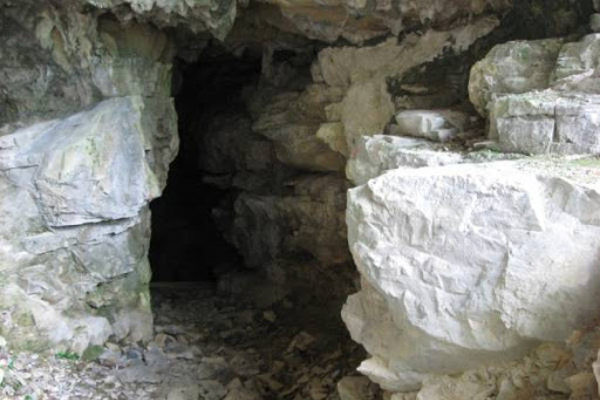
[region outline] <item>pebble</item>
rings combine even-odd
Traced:
[[[271,311],[273,310],[263,311],[263,318],[267,321],[271,323],[273,323],[275,322],[277,317],[276,316],[275,312]]]
[[[227,299],[192,290],[186,292],[161,288],[153,293],[155,316],[155,334],[152,341],[143,347],[109,342],[104,345],[104,351],[96,361],[64,360],[51,354],[9,353],[4,340],[0,336],[0,381],[5,382],[0,389],[0,399],[22,399],[32,395],[31,400],[60,399],[113,399],[117,400],[140,399],[184,400],[201,398],[207,400],[259,400],[268,399],[339,400],[336,387],[337,381],[354,370],[365,353],[342,332],[336,337],[304,332],[302,318],[285,318],[291,325],[283,325],[276,316],[291,313],[284,303],[267,310],[261,310],[233,299]],[[324,351],[317,346],[323,342],[336,344]]]

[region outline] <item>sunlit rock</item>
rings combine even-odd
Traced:
[[[391,171],[349,192],[347,216],[350,248],[363,280],[363,291],[350,297],[343,311],[343,317],[354,339],[363,344],[372,357],[361,365],[360,370],[387,389],[406,390],[417,388],[428,374],[450,374],[493,362],[519,357],[540,341],[564,341],[573,329],[589,321],[599,305],[600,277],[598,273],[598,214],[600,194],[595,169],[584,162],[520,161],[460,165]]]

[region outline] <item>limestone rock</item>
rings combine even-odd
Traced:
[[[490,106],[490,136],[497,138],[502,148],[507,151],[523,152],[533,154],[556,153],[568,154],[579,153],[596,154],[600,153],[600,136],[598,132],[598,127],[600,115],[600,96],[571,93],[561,93],[551,90],[539,92],[533,92],[516,95],[505,95],[492,102]]]
[[[114,10],[117,15],[125,9],[129,8],[138,16],[154,22],[162,26],[175,26],[184,23],[195,32],[209,31],[222,41],[233,25],[236,14],[236,2],[227,0],[219,0],[204,2],[191,2],[184,0],[80,0],[96,7]]]
[[[590,29],[594,32],[600,32],[600,14],[596,13],[590,16]]]
[[[445,31],[428,30],[422,35],[410,34],[399,43],[395,37],[374,46],[354,47],[328,47],[319,52],[317,62],[325,83],[331,86],[349,87],[353,84],[370,80],[379,80],[388,76],[400,76],[415,67],[431,61],[450,49],[459,53],[469,48],[474,41],[490,32],[498,25],[499,21],[493,17],[476,19],[472,24]]]
[[[593,364],[592,366],[596,381],[597,381],[598,389],[599,394],[600,392],[600,351],[597,359]]]
[[[78,56],[73,55],[75,49],[70,38],[76,36],[81,47],[91,47],[95,28],[95,20],[89,16],[77,15],[72,14],[60,21],[56,11],[48,4],[25,0],[21,2],[2,5],[0,9],[0,41],[6,45],[0,46],[0,57],[3,61],[0,67],[0,126],[18,121],[26,124],[33,118],[53,118],[65,112],[73,112],[90,105],[97,100],[92,83],[86,78],[84,73],[74,74]],[[85,54],[80,54],[81,58],[85,58]]]
[[[402,137],[387,135],[363,136],[356,148],[354,156],[348,160],[346,171],[347,177],[357,185],[361,185],[389,170],[405,167],[414,168],[432,166],[438,166],[462,162],[463,156],[458,153],[437,149],[436,144],[422,139]]]
[[[348,149],[344,133],[344,129],[343,125],[339,122],[330,122],[321,124],[316,134],[317,137],[323,141],[328,144],[331,149],[345,156],[348,156]]]
[[[170,63],[173,47],[165,34],[150,26],[131,21],[121,23],[107,16],[100,17],[84,12],[72,2],[64,3],[39,2],[35,0],[25,0],[17,3],[3,4],[0,15],[2,26],[0,37],[3,43],[10,43],[0,49],[0,56],[4,61],[0,69],[0,125],[18,120],[26,125],[33,121],[66,116],[94,104],[104,97],[135,95],[170,97]]]
[[[489,114],[490,122],[489,137],[500,142],[504,150],[534,154],[555,153],[566,154],[577,153],[598,154],[597,122],[600,87],[596,78],[598,67],[597,56],[600,51],[600,33],[584,36],[579,42],[566,43],[557,39],[528,42],[513,42],[495,47],[486,58],[473,67],[469,87],[471,100],[481,114]]]
[[[388,390],[408,390],[417,388],[428,374],[454,373],[489,363],[523,356],[537,341],[564,341],[573,329],[587,322],[599,305],[600,277],[595,270],[598,260],[597,227],[599,190],[595,169],[578,163],[543,161],[509,161],[480,164],[467,164],[391,171],[349,192],[347,216],[350,248],[363,280],[361,292],[349,298],[342,315],[353,339],[363,344],[372,357],[361,365],[360,370]],[[567,239],[576,234],[577,240]]]
[[[443,27],[449,26],[466,13],[470,15],[482,15],[489,11],[500,12],[510,9],[511,4],[505,2],[493,0],[479,0],[470,2],[437,0],[432,2],[402,2],[397,5],[393,5],[380,0],[371,5],[363,0],[329,0],[325,3],[314,1],[277,1],[272,2],[279,7],[285,19],[279,23],[287,31],[300,32],[310,38],[332,43],[342,39],[354,44],[361,44],[369,40],[379,38],[391,34],[396,36],[410,26],[426,20]],[[271,17],[269,22],[274,23]]]
[[[252,121],[247,117],[232,113],[224,113],[210,122],[204,134],[196,138],[198,150],[200,154],[199,158],[200,168],[210,174],[218,175],[233,174],[240,172],[258,173],[270,176],[277,162],[273,143],[252,131]]]
[[[375,394],[371,383],[369,379],[363,376],[346,376],[337,383],[337,391],[341,400],[367,400],[373,398]]]
[[[171,159],[176,150],[177,144],[175,135],[174,108],[171,101],[145,103],[138,97],[112,99],[101,103],[92,110],[76,114],[64,120],[52,121],[31,126],[0,138],[0,169],[7,171],[20,185],[25,185],[19,175],[26,179],[28,174],[16,169],[35,170],[31,184],[36,190],[37,203],[48,226],[68,226],[135,217],[147,202],[159,195],[166,182],[166,170],[161,158]],[[166,139],[166,148],[157,149],[153,147],[154,141]],[[161,132],[155,122],[159,119],[164,120],[167,130]],[[128,170],[128,174],[113,173]],[[146,151],[152,153],[147,161]],[[166,156],[160,152],[167,151]],[[151,108],[144,112],[145,107]]]
[[[4,238],[0,253],[0,273],[3,277],[0,289],[2,309],[8,311],[0,329],[15,347],[40,350],[54,344],[82,352],[90,345],[101,345],[110,334],[139,341],[148,337],[152,321],[148,300],[149,265],[146,257],[149,235],[148,201],[159,195],[166,182],[166,167],[173,158],[177,148],[173,103],[170,99],[145,99],[133,96],[108,100],[91,109],[64,119],[39,123],[0,138],[0,208],[6,221],[0,228],[0,237]],[[105,310],[98,316],[90,307]]]
[[[567,43],[563,45],[559,54],[553,74],[553,79],[551,82],[551,87],[561,91],[569,91],[600,94],[600,86],[596,77],[595,77],[600,66],[598,62],[598,54],[600,54],[600,34],[596,33],[584,36],[579,42]]]
[[[392,134],[399,135],[421,137],[434,141],[443,142],[449,140],[457,134],[465,129],[468,121],[468,116],[461,112],[449,110],[405,110],[395,115],[396,124],[393,128]]]
[[[351,155],[360,137],[380,134],[391,121],[395,111],[393,100],[388,90],[388,79],[401,77],[413,68],[434,60],[446,51],[464,52],[479,38],[491,32],[498,24],[498,20],[494,18],[481,18],[466,26],[462,26],[446,31],[429,30],[422,35],[410,34],[399,43],[393,38],[374,46],[356,47],[334,47],[323,49],[318,56],[318,69],[326,85],[344,89],[345,94],[338,111],[343,125],[349,151]]]
[[[495,46],[484,59],[476,63],[471,70],[469,84],[469,98],[479,113],[484,116],[488,115],[488,104],[495,95],[524,93],[529,91],[548,88],[559,53],[564,42],[562,39],[545,39],[534,41],[514,41]]]
[[[344,207],[347,184],[344,179],[336,175],[307,176],[288,183],[294,187],[294,194],[283,196],[243,194],[237,198],[235,206],[235,218],[229,235],[232,241],[241,251],[248,266],[255,267],[266,265],[287,253],[306,251],[325,265],[339,264],[347,261],[349,256],[345,239]]]
[[[312,171],[342,171],[345,162],[342,155],[333,150],[316,136],[320,124],[325,121],[325,114],[324,107],[328,104],[339,101],[342,93],[339,89],[327,87],[323,85],[312,85],[302,92],[286,92],[269,95],[258,92],[253,102],[250,106],[254,113],[256,120],[252,127],[253,131],[271,140],[274,144],[277,157],[281,162],[296,168]]]
[[[341,116],[348,149],[353,152],[360,137],[374,135],[382,132],[393,116],[394,108],[391,97],[387,90],[387,86],[383,82],[375,81],[368,81],[363,83],[358,83],[352,86],[348,91],[342,103],[342,114]]]

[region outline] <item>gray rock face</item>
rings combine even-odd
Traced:
[[[71,44],[66,40],[66,27],[57,20],[56,11],[47,5],[42,5],[34,1],[23,1],[18,4],[0,5],[0,39],[3,44],[0,48],[0,57],[3,61],[0,67],[0,126],[8,122],[22,121],[32,117],[43,118],[49,115],[54,116],[67,111],[74,111],[91,104],[98,99],[93,87],[84,76],[72,73],[74,69],[70,61]],[[95,21],[90,17],[81,16],[81,19],[71,19],[69,28],[77,31],[82,43],[89,45],[89,31],[95,29]]]
[[[148,202],[159,195],[166,180],[166,175],[162,161],[169,161],[177,148],[174,136],[174,108],[171,100],[144,102],[139,96],[107,100],[100,103],[90,111],[78,113],[63,120],[56,120],[34,125],[0,137],[0,167],[17,185],[33,188],[42,217],[49,227],[66,227],[135,217]],[[155,143],[166,138],[168,142],[164,148],[154,147]],[[168,130],[160,131],[156,120],[160,120]]]
[[[332,175],[308,176],[288,183],[294,190],[292,194],[285,196],[269,196],[243,195],[238,198],[235,205],[236,217],[232,230],[232,240],[245,256],[246,263],[252,267],[258,267],[302,250],[307,252],[324,265],[341,264],[348,261],[349,254],[346,241],[344,217],[346,181],[340,176]]]
[[[484,59],[478,62],[472,67],[469,82],[469,91],[470,99],[479,113],[484,116],[488,116],[488,104],[493,96],[505,94],[518,94],[540,89],[544,89],[548,87],[559,53],[564,42],[562,39],[545,39],[534,41],[518,41],[505,43],[494,47]]]
[[[471,71],[470,92],[471,99],[480,112],[485,115],[489,112],[490,124],[489,137],[500,142],[504,150],[534,154],[556,153],[563,154],[579,153],[598,154],[600,138],[597,128],[598,109],[600,89],[596,76],[598,68],[596,56],[600,50],[600,34],[586,35],[580,42],[568,43],[558,39],[529,42],[512,42],[494,48],[486,58],[478,63]],[[513,73],[508,73],[502,68],[511,69]]]
[[[489,13],[500,14],[512,8],[512,3],[495,0],[477,0],[473,1],[455,0],[438,0],[426,2],[417,2],[404,0],[394,4],[379,0],[371,4],[362,0],[328,0],[326,4],[318,1],[284,1],[278,0],[270,3],[277,6],[283,18],[277,18],[263,10],[266,18],[270,23],[279,25],[282,30],[301,34],[309,38],[329,43],[344,40],[355,45],[360,45],[370,40],[398,34],[427,21],[436,26],[446,29],[466,15],[477,16]]]
[[[563,341],[570,335],[571,330],[585,323],[599,306],[600,277],[597,273],[598,256],[597,227],[600,192],[594,168],[563,162],[520,161],[460,165],[391,171],[349,192],[347,215],[350,248],[363,280],[362,291],[348,299],[342,314],[354,340],[361,342],[372,356],[358,368],[386,389],[403,391],[417,388],[427,375],[451,373],[522,355],[538,341]]]
[[[0,37],[7,46],[0,46],[0,56],[3,60],[0,71],[0,124],[19,122],[25,125],[29,122],[65,116],[92,105],[105,97],[134,95],[153,96],[170,96],[170,68],[171,46],[166,35],[151,27],[133,22],[122,25],[107,17],[97,18],[93,15],[84,13],[70,3],[64,4],[64,8],[46,2],[26,1],[0,6],[0,19],[2,23]]]
[[[600,136],[598,132],[598,126],[600,115],[600,97],[596,95],[586,95],[579,93],[561,93],[550,90],[539,92],[535,92],[518,95],[506,95],[494,101],[491,107],[491,119],[490,134],[497,138],[502,147],[507,151],[523,152],[535,154],[546,153],[577,154],[586,153],[596,154],[600,153]]]
[[[343,93],[340,89],[328,87],[324,85],[312,85],[302,92],[285,92],[272,95],[258,93],[250,107],[254,111],[255,121],[252,127],[253,131],[271,140],[274,144],[277,157],[282,163],[298,169],[313,171],[342,171],[345,161],[343,156],[333,150],[316,136],[320,124],[326,120],[324,108],[327,104],[338,102]]]
[[[1,45],[0,86],[0,206],[2,212],[0,232],[0,330],[13,347],[38,351],[52,347],[81,353],[90,345],[102,344],[110,335],[128,341],[144,340],[151,332],[152,318],[149,308],[148,284],[150,276],[147,254],[150,232],[148,203],[160,194],[166,182],[167,167],[177,151],[176,118],[173,101],[170,97],[171,47],[166,35],[151,26],[133,22],[121,24],[110,18],[85,12],[78,2],[51,3],[25,0],[0,5],[0,35],[7,46]]]
[[[184,0],[77,0],[97,7],[112,10],[118,14],[123,13],[126,18],[132,16],[132,10],[135,15],[149,20],[162,26],[175,26],[184,22],[194,32],[210,31],[216,37],[223,40],[233,25],[236,15],[236,2],[228,0],[219,0],[204,2],[192,2]],[[122,6],[130,7],[131,11],[127,11],[127,8]]]
[[[166,166],[172,159],[177,149],[174,108],[171,100],[145,99],[134,96],[103,101],[92,109],[64,119],[39,123],[0,138],[0,186],[2,190],[1,205],[5,221],[0,229],[3,244],[0,250],[0,273],[4,278],[0,286],[0,302],[3,312],[2,335],[9,338],[13,346],[39,350],[50,344],[64,346],[81,353],[88,345],[102,344],[109,335],[134,340],[144,339],[152,329],[147,289],[150,273],[146,256],[149,236],[148,202],[160,194],[166,182]]]

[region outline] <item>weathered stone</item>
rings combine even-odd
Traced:
[[[337,383],[337,391],[341,400],[361,400],[370,398],[373,395],[372,384],[369,379],[363,376],[346,376]]]
[[[473,67],[469,87],[471,100],[481,114],[490,116],[489,138],[499,141],[504,150],[534,154],[555,153],[565,154],[580,153],[595,154],[599,152],[597,129],[598,109],[600,88],[595,77],[598,66],[596,55],[600,52],[600,34],[590,34],[578,42],[568,43],[557,39],[528,42],[513,42],[495,47],[486,58]]]
[[[354,156],[348,160],[346,171],[347,177],[357,185],[361,185],[389,170],[405,167],[414,168],[430,166],[438,166],[462,162],[463,158],[462,154],[437,149],[436,144],[422,139],[401,137],[386,135],[376,135],[371,137],[367,136],[362,138],[356,148]]]
[[[551,83],[551,87],[560,91],[589,93],[600,94],[600,86],[595,76],[600,66],[598,62],[598,56],[600,53],[600,34],[596,34],[585,35],[579,42],[566,43],[562,47],[558,57],[553,75],[553,79]]]
[[[599,352],[597,360],[594,362],[592,366],[596,381],[597,381],[598,389],[599,394],[600,392],[600,352]]]
[[[331,149],[345,156],[348,156],[348,149],[344,132],[344,127],[342,123],[336,122],[328,122],[330,123],[325,123],[320,126],[316,134],[316,136],[324,142],[328,144]]]
[[[332,47],[326,48],[319,52],[318,63],[325,83],[331,86],[349,87],[353,84],[370,80],[380,80],[389,76],[401,76],[412,68],[431,61],[450,49],[459,53],[469,48],[474,41],[488,33],[498,26],[498,20],[494,18],[482,18],[475,20],[472,24],[445,31],[428,30],[424,35],[410,34],[399,43],[395,37],[375,46],[353,47]]]
[[[469,84],[469,98],[479,113],[484,116],[488,116],[488,104],[495,96],[505,94],[517,94],[535,90],[546,89],[549,85],[556,61],[564,41],[560,39],[546,39],[534,41],[514,41],[495,46],[484,59],[476,63],[471,70]]]
[[[596,13],[590,16],[590,29],[594,32],[600,32],[600,14]]]
[[[264,266],[277,259],[287,252],[306,251],[325,265],[339,264],[347,261],[349,256],[345,239],[344,207],[347,184],[341,177],[334,175],[323,175],[321,176],[309,176],[290,182],[294,188],[294,194],[289,196],[271,196],[243,194],[237,198],[235,206],[235,220],[229,234],[233,243],[240,249],[248,266],[255,267]]]
[[[595,95],[569,94],[546,90],[548,91],[503,96],[492,102],[490,108],[490,136],[497,139],[504,150],[534,154],[555,153],[570,154],[577,153],[598,154],[600,150],[600,136],[598,132],[598,126],[600,119],[600,97]]]
[[[274,144],[277,157],[281,162],[296,168],[313,171],[343,171],[344,159],[342,155],[333,150],[316,136],[320,124],[325,121],[325,105],[339,101],[342,93],[339,89],[331,88],[321,85],[309,86],[303,93],[291,92],[278,93],[265,99],[260,91],[250,106],[255,113],[257,119],[252,126],[253,131],[271,140]]]
[[[468,116],[461,112],[449,110],[405,110],[395,115],[396,124],[390,134],[399,135],[421,137],[434,141],[443,142],[448,140],[464,130],[468,121]]]
[[[118,16],[126,4],[136,15],[164,26],[176,26],[181,23],[185,23],[194,32],[210,31],[216,37],[223,40],[233,25],[236,14],[236,2],[228,0],[219,0],[204,2],[191,2],[183,0],[80,0],[96,7],[114,10]],[[124,17],[129,15],[125,13]]]
[[[598,250],[596,242],[600,188],[595,180],[596,170],[583,163],[523,161],[457,165],[416,169],[401,169],[389,172],[349,192],[347,218],[351,251],[363,278],[363,291],[350,297],[343,311],[343,317],[354,339],[363,344],[372,357],[361,365],[360,370],[387,389],[404,390],[416,388],[428,374],[455,373],[487,363],[521,356],[539,340],[560,341],[568,337],[572,329],[587,322],[599,305],[600,275],[595,273]],[[577,231],[576,242],[565,238]]]
[[[147,339],[152,322],[146,285],[149,280],[149,267],[146,257],[149,235],[148,202],[159,195],[166,182],[166,167],[173,158],[177,147],[173,104],[171,100],[145,99],[136,96],[111,99],[98,104],[95,108],[64,119],[40,123],[0,137],[0,189],[3,193],[0,207],[8,221],[14,221],[0,226],[0,234],[6,241],[0,252],[0,267],[3,278],[0,288],[0,297],[3,310],[9,311],[1,329],[13,346],[40,350],[53,343],[82,353],[90,344],[100,345],[111,335],[134,340]],[[103,310],[102,314],[91,311],[89,306]],[[25,217],[15,218],[14,213]]]

